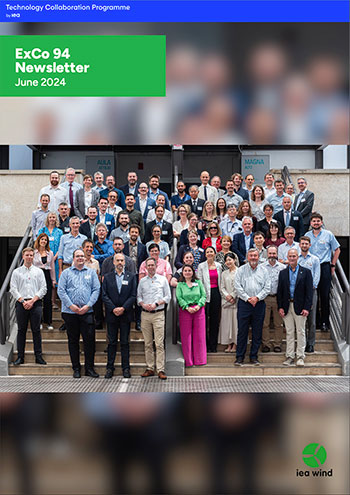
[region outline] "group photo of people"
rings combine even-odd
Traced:
[[[134,329],[144,341],[144,378],[155,376],[166,381],[166,348],[167,308],[175,302],[178,330],[185,368],[206,366],[209,354],[225,351],[232,354],[232,366],[261,366],[260,353],[285,353],[284,367],[305,367],[308,354],[315,353],[316,329],[329,332],[331,280],[340,251],[340,245],[331,231],[324,228],[322,212],[314,211],[314,196],[304,176],[297,177],[295,188],[270,171],[265,174],[263,183],[258,183],[252,173],[243,177],[238,171],[229,177],[221,177],[203,169],[195,184],[179,178],[171,195],[160,189],[161,177],[155,173],[141,182],[135,171],[130,171],[125,178],[105,175],[100,171],[84,175],[80,184],[74,168],[68,167],[63,179],[58,171],[51,171],[48,184],[38,191],[37,207],[31,215],[33,246],[22,249],[23,264],[13,272],[9,290],[15,300],[18,329],[17,350],[13,365],[19,366],[25,363],[26,333],[30,322],[36,364],[44,365],[41,331],[54,331],[53,314],[60,311],[63,322],[59,330],[67,333],[68,347],[74,379],[82,376],[80,337],[84,348],[84,374],[92,378],[100,377],[95,368],[96,330],[106,329],[105,379],[112,379],[115,370],[118,349],[123,378],[131,378],[129,333]]]

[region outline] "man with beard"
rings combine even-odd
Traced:
[[[103,198],[107,199],[110,191],[116,191],[118,195],[117,205],[124,209],[125,207],[125,196],[123,192],[119,189],[115,187],[115,179],[112,175],[108,175],[106,179],[106,188],[100,191],[100,197]]]
[[[270,341],[270,324],[271,312],[273,316],[274,333],[273,344],[273,351],[279,353],[281,352],[283,329],[283,322],[277,307],[277,294],[278,280],[280,271],[286,268],[285,265],[278,261],[278,254],[277,247],[272,245],[267,247],[267,253],[268,259],[262,266],[266,269],[269,276],[271,285],[270,292],[266,297],[265,301],[266,307],[262,333],[262,352],[265,353],[270,352],[271,348]]]
[[[186,192],[186,186],[184,182],[180,180],[179,180],[176,185],[178,193],[175,195],[171,196],[171,200],[172,212],[177,211],[178,207],[186,201],[190,199],[190,197]]]
[[[312,306],[307,319],[308,330],[307,333],[307,338],[305,352],[312,353],[314,350],[316,331],[316,321],[317,299],[317,289],[320,278],[320,263],[318,257],[308,252],[312,241],[308,238],[310,237],[302,236],[299,241],[300,253],[298,261],[298,264],[311,270],[313,281],[313,293]]]
[[[250,364],[259,365],[258,355],[258,351],[261,344],[262,330],[265,313],[265,304],[264,300],[271,290],[271,283],[267,270],[259,262],[259,251],[255,248],[250,248],[247,253],[247,263],[239,268],[238,268],[234,283],[239,298],[237,315],[238,323],[237,348],[235,366],[243,366],[247,346],[249,326],[252,330],[252,341],[250,351]]]
[[[335,271],[335,266],[340,254],[340,245],[333,234],[329,231],[322,228],[323,224],[323,216],[316,212],[311,215],[310,223],[312,230],[305,234],[311,241],[310,253],[313,254],[319,258],[321,271],[320,280],[318,286],[319,298],[321,309],[321,316],[320,320],[321,326],[321,330],[325,331],[329,330],[329,310],[330,306],[329,302],[330,298],[331,278]]]
[[[50,202],[48,206],[48,209],[53,212],[58,212],[58,208],[60,203],[64,202],[69,203],[68,191],[63,187],[59,185],[60,177],[58,171],[52,171],[50,174],[50,184],[40,189],[38,200],[38,207],[41,207],[40,199],[44,193],[50,196]]]

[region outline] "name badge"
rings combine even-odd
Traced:
[[[297,217],[293,217],[293,220],[298,221],[299,219],[299,217],[295,216]]]
[[[106,221],[106,225],[111,225],[111,221]]]
[[[86,280],[91,279],[91,275],[85,275],[85,277],[84,277]]]
[[[147,207],[149,210],[153,208],[152,205],[148,205]]]
[[[198,283],[192,283],[193,288],[194,287],[197,287],[198,285]]]
[[[301,202],[305,202],[307,200],[304,198],[299,201]]]
[[[126,285],[127,286],[128,285],[128,281],[127,280],[123,280],[122,283],[122,285]]]
[[[64,231],[68,233],[69,231],[70,233],[70,227],[66,227],[65,226]]]
[[[54,241],[54,237],[52,236],[50,236],[49,239],[49,241]]]
[[[199,207],[198,205],[197,210],[202,210],[203,209],[200,205]]]
[[[168,231],[162,231],[162,235],[167,235],[168,233]]]
[[[199,252],[204,252],[204,249],[200,248],[198,248]]]

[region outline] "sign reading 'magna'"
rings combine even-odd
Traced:
[[[0,36],[0,96],[165,96],[166,92],[165,65],[166,51],[165,36]]]

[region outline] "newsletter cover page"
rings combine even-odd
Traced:
[[[333,0],[0,0],[0,465],[0,491],[4,494],[191,494],[346,495],[350,491],[349,472],[350,287],[349,283],[350,191],[349,102],[349,1]]]

